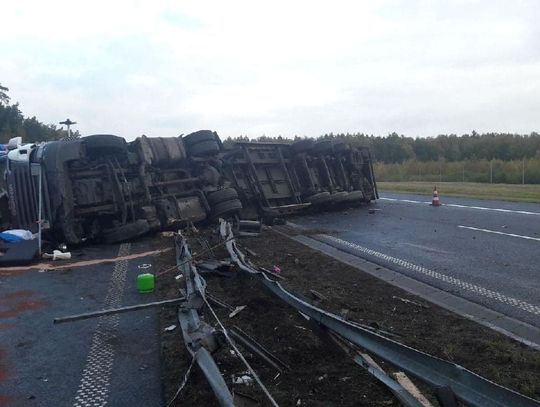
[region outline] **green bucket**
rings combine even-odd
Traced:
[[[141,293],[148,293],[153,292],[153,291],[155,287],[155,278],[153,274],[149,273],[145,273],[143,274],[139,274],[137,277],[137,288],[140,294]]]

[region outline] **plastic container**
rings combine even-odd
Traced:
[[[137,277],[137,288],[140,294],[141,293],[149,293],[154,291],[155,285],[155,277],[153,274],[149,273],[142,273],[144,274],[139,274]]]

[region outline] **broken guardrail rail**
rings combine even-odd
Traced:
[[[234,406],[233,397],[226,384],[209,350],[215,350],[218,346],[219,337],[216,330],[200,319],[198,311],[202,308],[205,302],[204,295],[206,284],[197,272],[191,261],[191,254],[183,236],[179,234],[175,238],[177,268],[184,276],[186,285],[185,294],[186,301],[180,305],[178,312],[178,319],[186,347],[188,351],[201,369],[220,404],[224,406]]]
[[[278,405],[247,361],[236,346],[206,298],[206,282],[199,274],[192,261],[192,257],[185,239],[179,232],[175,237],[176,257],[177,270],[183,274],[185,281],[185,301],[180,304],[177,315],[186,348],[192,356],[192,363],[188,371],[189,372],[194,361],[196,361],[207,380],[218,401],[221,406],[234,406],[234,398],[227,386],[211,354],[221,346],[223,342],[228,341],[264,393],[271,405],[277,407]],[[205,304],[220,326],[221,331],[216,329],[200,319],[199,312]],[[175,398],[185,383],[184,381],[177,392]]]
[[[242,271],[254,276],[275,295],[291,306],[333,332],[413,376],[435,389],[449,387],[455,395],[457,399],[468,405],[476,407],[491,407],[498,406],[527,407],[540,406],[540,402],[490,381],[457,364],[430,355],[352,324],[336,315],[312,305],[297,297],[285,289],[281,284],[254,267],[238,249],[232,231],[231,224],[220,218],[220,234],[222,239],[227,240],[225,244],[230,257]]]

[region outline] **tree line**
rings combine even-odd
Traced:
[[[32,143],[40,141],[55,140],[59,139],[67,135],[66,131],[58,128],[54,125],[41,123],[36,117],[25,117],[19,108],[19,103],[10,103],[11,100],[8,94],[9,89],[0,83],[0,143],[5,144],[13,137],[22,137],[24,142]]]
[[[529,134],[488,133],[480,134],[473,130],[470,134],[465,134],[458,136],[454,134],[423,138],[405,137],[394,132],[386,136],[375,136],[362,133],[328,134],[319,137],[319,139],[330,139],[343,140],[357,146],[366,146],[370,148],[375,161],[386,163],[402,163],[411,160],[425,162],[442,160],[452,162],[470,160],[499,160],[504,161],[540,158],[540,134],[533,132]],[[281,136],[275,137],[261,136],[255,141],[268,142],[292,142],[302,139],[297,136],[291,140]],[[226,141],[251,141],[246,135],[235,138],[230,138]]]
[[[437,161],[455,162],[481,160],[496,160],[507,161],[540,158],[540,134],[533,132],[529,134],[487,133],[481,134],[473,131],[469,134],[464,134],[460,136],[453,134],[443,134],[435,137],[419,138],[407,137],[394,132],[386,136],[377,136],[360,133],[332,133],[321,135],[318,139],[329,139],[344,140],[355,146],[366,146],[370,148],[375,161],[385,163],[402,163],[410,161],[428,162]],[[51,124],[44,124],[35,117],[25,117],[19,108],[19,103],[10,103],[9,90],[0,83],[0,143],[7,143],[11,137],[21,136],[25,142],[56,140],[66,136],[67,132]],[[228,139],[224,143],[228,144],[237,141],[249,141],[290,143],[303,139],[297,135],[292,139],[281,136],[271,137],[265,135],[252,140],[247,135]]]

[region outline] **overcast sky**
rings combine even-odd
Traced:
[[[51,124],[69,118],[78,122],[75,127],[84,134],[111,133],[132,139],[144,133],[150,136],[173,136],[199,129],[215,129],[222,137],[242,135],[318,136],[327,132],[364,132],[381,136],[393,131],[410,136],[433,136],[438,134],[494,131],[528,133],[540,130],[540,1],[282,1],[118,1],[20,1],[2,2],[0,18],[0,83],[9,88],[13,101],[19,101],[23,112]]]

